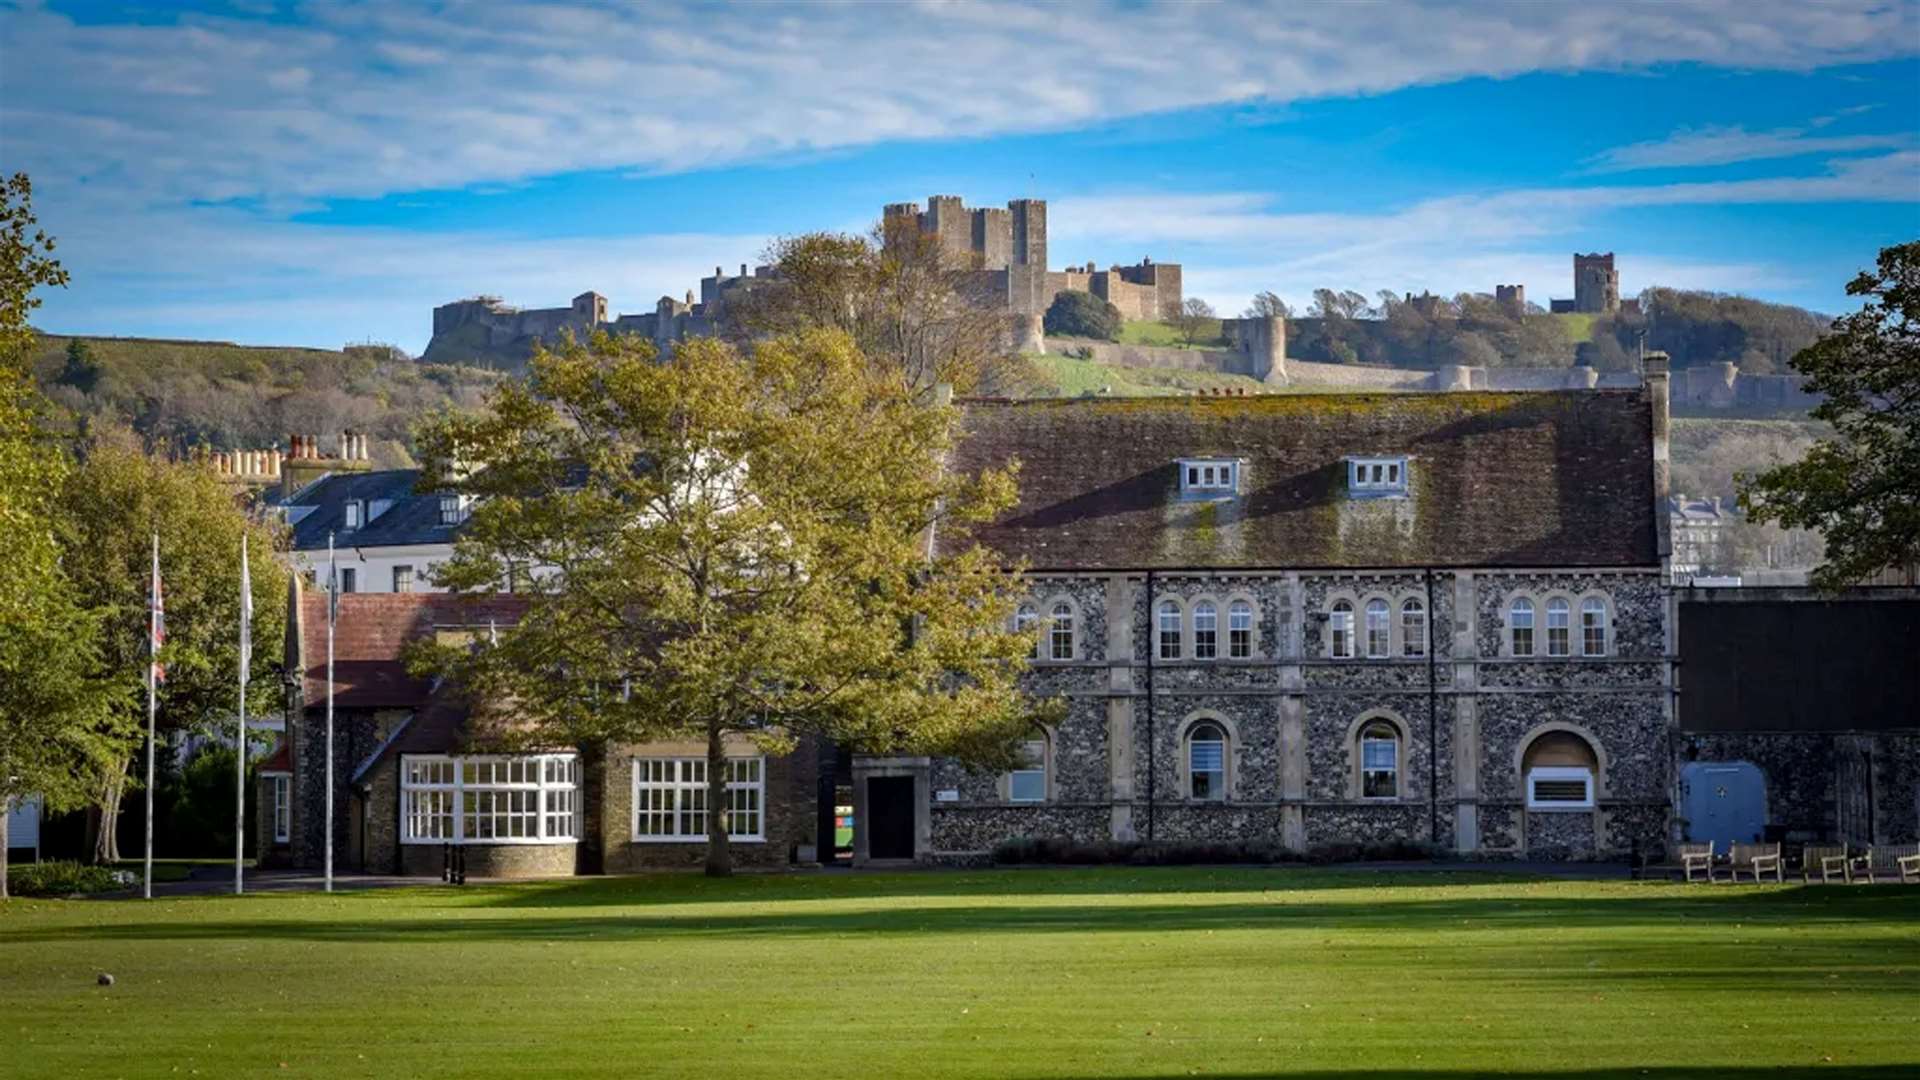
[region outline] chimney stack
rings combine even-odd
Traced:
[[[1670,378],[1668,353],[1653,350],[1643,357],[1643,382],[1649,407],[1652,439],[1653,479],[1656,526],[1656,548],[1664,567],[1671,557],[1671,538],[1667,497],[1670,479]]]

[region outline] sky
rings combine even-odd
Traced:
[[[1835,313],[1855,308],[1843,286],[1887,244],[1920,239],[1920,0],[1719,0],[1561,4],[1463,2],[1223,4],[934,2],[874,4],[254,2],[107,4],[0,0],[0,170],[29,172],[39,215],[73,279],[34,315],[45,331],[336,347],[368,340],[424,349],[434,305],[485,292],[525,307],[554,307],[591,288],[630,313],[758,256],[775,236],[869,227],[883,204],[951,193],[988,207],[1026,196],[1049,201],[1051,263],[1181,262],[1187,291],[1234,315],[1261,289],[1303,306],[1317,287],[1449,294],[1520,282],[1535,303],[1572,295],[1572,252],[1615,251],[1624,295],[1655,285],[1739,293]]]

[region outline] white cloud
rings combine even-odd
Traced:
[[[1664,138],[1609,149],[1590,161],[1590,172],[1601,173],[1656,168],[1717,166],[1742,162],[1898,148],[1913,144],[1914,138],[1908,133],[1862,134],[1838,136],[1812,136],[1807,129],[1789,128],[1758,132],[1735,126],[1680,130]],[[1823,127],[1833,118],[1823,117],[1809,123],[1810,128]]]
[[[366,196],[600,168],[686,169],[771,155],[910,139],[1051,130],[1140,113],[1233,101],[1277,102],[1541,70],[1620,69],[1674,61],[1794,70],[1912,53],[1915,6],[1907,0],[1806,5],[1796,0],[1707,0],[1636,8],[1631,19],[1606,6],[1458,4],[1429,0],[1361,12],[1346,4],[1030,5],[1002,2],[806,6],[582,3],[563,7],[492,0],[435,7],[319,0],[300,6],[301,24],[189,13],[170,24],[79,24],[35,4],[0,11],[8,61],[0,67],[0,122],[13,164],[47,180],[121,184],[152,202]]]

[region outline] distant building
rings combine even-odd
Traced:
[[[1675,583],[1686,583],[1707,572],[1724,570],[1730,561],[1727,546],[1729,542],[1729,527],[1737,518],[1736,508],[1722,503],[1719,497],[1690,497],[1684,494],[1675,494],[1668,499],[1668,513],[1672,547],[1671,574]]]
[[[1578,313],[1609,314],[1618,313],[1622,308],[1614,253],[1573,254],[1574,299],[1551,299],[1549,311],[1557,314]],[[1634,300],[1632,310],[1638,311],[1638,303]]]

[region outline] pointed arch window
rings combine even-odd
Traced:
[[[1516,598],[1510,605],[1509,612],[1510,654],[1517,657],[1528,657],[1534,655],[1534,632],[1535,610],[1532,601],[1526,598]]]
[[[1332,606],[1329,619],[1331,654],[1334,658],[1352,658],[1354,654],[1354,615],[1352,603],[1341,599]]]
[[[1217,607],[1212,601],[1201,601],[1195,605],[1193,618],[1194,632],[1193,650],[1195,659],[1210,660],[1217,658]]]

